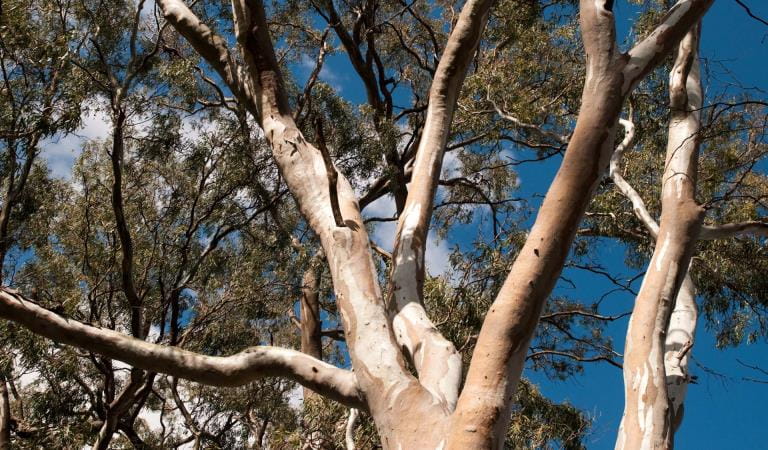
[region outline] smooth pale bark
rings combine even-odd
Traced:
[[[698,315],[696,301],[696,291],[695,286],[690,276],[690,267],[689,267],[675,300],[674,307],[669,320],[666,333],[664,362],[667,388],[667,393],[672,421],[672,433],[676,432],[682,422],[684,409],[684,403],[690,378],[689,374],[691,350],[694,344],[695,333]]]
[[[695,287],[690,277],[690,265],[675,299],[674,306],[667,326],[665,346],[664,364],[666,377],[667,393],[669,400],[675,433],[683,418],[683,405],[687,391],[687,386],[690,380],[689,371],[690,352],[693,347],[698,314],[695,299]],[[617,148],[611,159],[610,169],[611,175],[618,189],[632,202],[634,215],[644,224],[653,239],[658,238],[659,226],[655,219],[651,216],[639,194],[621,175],[621,159],[623,154],[631,145],[634,135],[634,126],[631,121],[621,119],[620,123],[625,127],[625,138]],[[703,229],[697,239],[702,239]]]
[[[640,220],[654,239],[658,236],[659,227],[656,221],[650,214],[642,198],[639,194],[624,178],[621,173],[622,169],[621,162],[623,155],[633,144],[635,132],[634,123],[630,120],[620,119],[620,123],[624,128],[625,132],[625,136],[621,143],[616,149],[612,155],[609,167],[609,174],[620,192],[631,201],[635,216]]]
[[[13,321],[35,333],[60,343],[80,347],[129,364],[134,367],[167,374],[213,386],[239,386],[267,376],[281,376],[295,381],[342,403],[355,407],[364,407],[353,373],[323,362],[297,351],[268,346],[252,347],[232,356],[224,357],[207,356],[173,347],[146,342],[109,329],[94,327],[63,317],[36,304],[16,292],[6,288],[0,288],[0,317]]]
[[[598,0],[581,0],[580,5],[580,22],[587,59],[587,73],[578,120],[561,166],[544,200],[533,227],[505,282],[487,315],[480,333],[466,381],[455,411],[448,448],[453,449],[480,448],[500,448],[503,444],[516,386],[522,370],[527,350],[543,306],[559,275],[586,207],[612,155],[616,126],[624,99],[646,74],[652,70],[709,8],[713,0],[681,1],[673,7],[654,32],[626,55],[620,52],[615,40],[614,18],[610,8],[614,2]]]
[[[676,297],[666,333],[664,364],[666,377],[667,395],[669,399],[674,430],[676,432],[683,418],[683,405],[687,391],[687,386],[690,380],[689,371],[690,352],[693,347],[698,314],[695,299],[695,287],[690,277],[690,265]],[[621,158],[624,151],[630,147],[634,136],[634,125],[630,121],[622,119],[621,122],[625,129],[626,134],[624,139],[615,152],[611,160],[610,170],[612,178],[620,191],[632,202],[635,215],[645,226],[652,238],[656,239],[658,235],[659,225],[648,211],[641,197],[621,175]],[[701,239],[702,230],[698,238]]]
[[[701,238],[709,240],[716,239],[722,239],[745,235],[760,236],[768,236],[768,218],[761,221],[751,221],[740,223],[732,223],[717,225],[706,225],[702,227]]]
[[[231,55],[226,41],[212,32],[181,0],[157,0],[165,17],[213,68],[247,110],[258,120],[282,175],[308,223],[320,239],[329,266],[354,373],[336,368],[300,352],[270,347],[256,347],[230,357],[210,357],[147,342],[62,318],[8,290],[0,291],[0,316],[14,321],[43,336],[122,360],[137,367],[215,385],[237,385],[264,376],[279,376],[295,380],[325,396],[348,405],[367,409],[374,419],[384,448],[488,448],[502,445],[526,350],[543,304],[559,274],[581,217],[611,154],[618,115],[625,96],[704,13],[713,0],[682,0],[654,33],[627,56],[616,47],[611,1],[581,1],[581,16],[588,66],[580,116],[561,168],[524,247],[483,326],[466,384],[452,418],[450,414],[456,374],[452,371],[444,387],[436,377],[447,361],[423,362],[419,356],[421,382],[408,371],[378,284],[369,242],[353,190],[341,172],[337,185],[339,208],[345,227],[337,224],[331,207],[327,167],[319,150],[305,140],[293,120],[269,33],[262,1],[233,0],[238,58]],[[444,147],[456,94],[471,56],[458,51],[475,49],[487,15],[487,1],[467,2],[450,49],[446,49],[444,71],[437,82],[430,129],[423,133],[428,143],[418,150],[423,161],[414,172],[415,191],[412,209],[404,212],[399,249],[423,269],[423,247]],[[452,346],[439,349],[445,340],[421,338],[424,345],[453,358]],[[420,313],[411,316],[417,336],[435,328],[419,320]],[[420,304],[419,291],[406,304]],[[419,352],[415,344],[408,352],[411,357]],[[417,287],[420,275],[409,275]],[[411,219],[417,226],[409,233]]]
[[[674,438],[674,420],[667,387],[668,380],[665,366],[667,331],[676,298],[687,272],[704,216],[704,210],[695,201],[700,124],[699,116],[702,100],[698,55],[699,29],[695,26],[680,43],[677,57],[670,76],[670,104],[671,110],[665,169],[662,180],[662,209],[655,249],[634,306],[627,332],[624,363],[625,408],[616,445],[616,449],[672,449]],[[683,295],[680,307],[688,300]],[[678,379],[682,384],[688,380]],[[670,342],[670,348],[677,345]]]
[[[410,447],[418,443],[438,439],[446,411],[432,400],[432,396],[407,370],[392,333],[377,281],[368,237],[364,227],[354,192],[346,179],[339,174],[337,186],[340,208],[346,227],[335,226],[328,189],[318,189],[327,178],[325,165],[320,152],[305,140],[293,122],[268,30],[263,7],[260,2],[235,2],[234,11],[238,40],[259,100],[260,123],[284,178],[305,217],[320,238],[327,257],[351,359],[359,384],[365,393],[369,408],[376,422],[384,447]],[[430,417],[434,421],[431,427],[424,429],[413,424]]]
[[[347,450],[355,450],[356,448],[354,438],[354,429],[359,415],[359,411],[354,408],[350,408],[348,418],[345,429],[345,442]]]
[[[367,406],[375,421],[383,444],[387,448],[412,447],[417,443],[437,441],[444,434],[447,412],[408,371],[394,338],[377,279],[368,238],[352,187],[340,172],[337,185],[340,210],[346,226],[337,228],[330,204],[326,168],[320,151],[305,140],[293,120],[269,34],[262,3],[258,1],[233,1],[238,46],[245,62],[245,67],[237,67],[223,40],[211,32],[180,0],[163,0],[158,2],[166,18],[222,76],[239,98],[259,121],[282,175],[308,223],[320,238],[328,262],[355,376],[367,399]]]
[[[429,318],[423,304],[423,291],[425,275],[425,252],[435,194],[440,177],[443,158],[457,99],[469,65],[473,58],[488,18],[492,0],[470,0],[464,6],[441,57],[431,87],[426,118],[415,159],[408,196],[398,222],[388,294],[388,304],[397,341],[418,372],[420,382],[451,411],[455,406],[462,374],[462,360],[453,343],[443,337]]]

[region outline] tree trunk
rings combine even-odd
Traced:
[[[673,413],[667,386],[668,380],[665,367],[667,332],[675,300],[686,276],[693,251],[701,229],[704,211],[695,201],[699,136],[699,112],[702,100],[697,49],[699,33],[698,27],[694,27],[681,42],[670,78],[670,100],[671,112],[665,169],[662,181],[662,211],[655,249],[636,301],[628,327],[624,360],[625,409],[616,445],[616,449],[672,449],[674,438]],[[683,308],[690,306],[690,290],[682,295],[678,318],[682,318]]]
[[[310,263],[310,267],[306,270],[302,278],[301,299],[301,351],[318,359],[322,360],[322,322],[320,317],[319,293],[321,277],[321,258],[317,254]],[[303,390],[303,400],[305,408],[303,423],[305,429],[302,438],[302,449],[307,450],[312,450],[324,448],[325,444],[321,433],[317,432],[317,418],[311,414],[311,403],[321,400],[318,394],[305,386]]]
[[[320,316],[319,294],[320,282],[320,268],[317,256],[313,260],[310,267],[306,271],[302,279],[301,298],[301,351],[309,355],[318,359],[322,359],[322,322]],[[306,400],[315,394],[314,391],[304,388],[304,399]]]
[[[598,34],[591,46],[585,37],[588,67],[578,121],[561,166],[545,198],[529,235],[496,299],[487,314],[477,343],[464,388],[456,408],[449,449],[483,448],[501,448],[511,413],[515,390],[521,374],[526,354],[543,306],[560,274],[582,216],[603,173],[613,150],[616,125],[623,101],[621,67],[622,55],[614,44],[612,20],[609,25],[592,20],[600,14],[592,1],[582,1],[581,18],[585,35]]]
[[[229,357],[213,357],[146,342],[140,316],[133,319],[132,330],[136,338],[62,318],[7,289],[0,289],[0,314],[42,335],[128,362],[133,366],[217,385],[238,385],[266,375],[293,379],[326,396],[370,412],[384,448],[485,448],[502,447],[525,354],[542,307],[560,273],[579,222],[611,154],[618,115],[628,93],[661,60],[709,6],[713,0],[681,0],[652,34],[625,55],[616,47],[611,0],[582,0],[580,14],[587,58],[587,74],[578,123],[561,168],[550,189],[528,239],[483,325],[464,389],[452,418],[453,385],[441,386],[439,378],[427,374],[441,374],[446,360],[415,361],[420,379],[415,378],[403,357],[429,353],[426,347],[443,342],[430,338],[435,331],[425,314],[403,314],[403,321],[412,320],[413,327],[395,325],[383,299],[367,233],[353,188],[342,173],[333,187],[327,180],[333,164],[326,165],[321,151],[306,140],[293,119],[270,34],[262,0],[233,0],[238,56],[231,55],[227,41],[213,33],[181,0],[157,0],[166,18],[213,67],[235,96],[259,122],[281,174],[308,225],[317,234],[326,257],[354,374],[297,351],[260,346]],[[419,195],[403,213],[404,223],[413,218],[418,224],[403,223],[403,247],[410,247],[397,255],[417,271],[401,287],[419,287],[419,270],[423,276],[423,250],[434,188],[415,189]],[[413,172],[426,174],[434,182],[438,178],[450,106],[436,101],[433,110],[441,119],[428,123],[423,135],[433,142]],[[142,302],[132,287],[129,228],[121,218],[120,173],[122,146],[112,154],[115,173],[113,200],[123,254],[124,287],[131,307]],[[403,300],[405,305],[418,305],[420,293]],[[461,62],[453,59],[448,71],[460,69]],[[442,354],[453,356],[452,346],[444,346]],[[412,347],[400,345],[413,334]],[[480,34],[475,25],[470,26],[470,35]],[[480,0],[467,2],[465,6],[485,4]],[[471,24],[484,23],[469,14]],[[459,89],[452,81],[443,87]],[[329,200],[336,195],[338,208]]]
[[[414,163],[412,179],[405,207],[399,217],[387,296],[387,305],[392,317],[393,330],[398,343],[419,375],[419,381],[450,411],[455,407],[462,374],[462,360],[454,345],[440,333],[430,319],[423,305],[423,291],[425,276],[425,253],[435,194],[440,178],[443,159],[456,104],[468,67],[474,56],[487,21],[493,0],[472,0],[465,3],[438,65],[430,90],[427,113]]]
[[[10,445],[11,441],[10,432],[11,418],[10,401],[6,381],[4,377],[0,377],[0,450],[7,450],[11,448]]]
[[[689,370],[689,360],[694,341],[697,318],[697,311],[695,286],[688,272],[679,290],[667,329],[664,360],[667,390],[667,394],[670,403],[673,431],[676,432],[682,422],[684,409],[683,405],[690,379]]]
[[[681,0],[664,18],[659,26],[626,54],[621,52],[616,43],[612,1],[581,0],[580,5],[580,23],[587,60],[586,76],[578,119],[561,166],[547,193],[531,231],[495,301],[488,312],[479,335],[465,384],[454,414],[448,449],[482,448],[502,448],[511,412],[515,390],[521,374],[526,354],[543,306],[561,272],[579,223],[596,187],[608,165],[613,149],[618,119],[625,98],[650,71],[659,64],[710,7],[713,0]]]
[[[93,446],[93,450],[107,450],[114,434],[117,430],[120,420],[134,402],[136,398],[136,394],[142,386],[144,381],[144,372],[138,369],[134,368],[131,372],[128,382],[116,399],[111,402],[106,409],[105,419],[100,429],[95,442]]]

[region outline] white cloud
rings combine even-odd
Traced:
[[[327,56],[318,76],[319,79],[334,88],[334,89],[339,95],[343,90],[344,76],[331,69],[329,65],[329,58]],[[304,54],[299,61],[299,65],[304,75],[307,77],[311,74],[315,67],[317,62],[316,57],[314,57]]]
[[[59,135],[46,139],[40,143],[41,157],[45,160],[54,177],[67,179],[71,178],[71,172],[75,161],[82,151],[83,144],[89,140],[98,139],[106,139],[110,133],[110,121],[104,110],[100,108],[97,101],[83,106],[90,112],[84,114],[81,126],[74,132],[65,136]]]
[[[144,421],[147,427],[151,430],[155,432],[160,432],[163,430],[162,415],[162,411],[149,408],[150,407],[145,407],[139,412],[138,418]]]
[[[434,232],[430,231],[427,239],[425,256],[426,270],[430,276],[443,276],[450,272],[450,266],[449,257],[451,253],[451,249],[448,241],[444,239],[439,240]],[[394,246],[394,242],[397,225],[397,222],[377,222],[371,237],[376,244],[388,251],[392,251]],[[365,217],[392,217],[395,213],[395,201],[390,195],[379,198],[365,209]]]
[[[40,380],[40,376],[39,372],[33,370],[31,371],[26,371],[20,375],[16,381],[18,384],[19,389],[25,389],[30,386],[36,383]],[[19,366],[19,363],[16,363],[17,367]]]
[[[376,244],[389,251],[393,250],[394,244],[394,239],[398,222],[392,221],[390,222],[376,222],[371,237]],[[390,195],[386,195],[381,197],[367,206],[364,211],[364,217],[368,218],[375,217],[391,217],[395,215],[396,209],[394,198]]]
[[[430,232],[427,239],[425,256],[425,260],[427,273],[431,276],[445,276],[449,274],[451,267],[449,259],[451,252],[448,241],[444,239],[438,240],[434,232]]]
[[[304,402],[303,393],[303,387],[297,384],[288,394],[288,406],[296,411],[301,411],[303,407],[303,400]]]
[[[460,150],[455,150],[444,153],[441,176],[443,180],[450,178],[455,177],[459,175],[463,164],[457,155]]]

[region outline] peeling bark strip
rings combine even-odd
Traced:
[[[330,200],[333,216],[337,227],[344,227],[345,226],[339,207],[337,187],[338,177],[338,172],[334,166],[327,147],[323,130],[322,118],[317,118],[315,125],[315,130],[318,142],[318,147],[321,152],[327,173]]]
[[[683,334],[693,330],[689,317],[684,317],[692,310],[695,327],[695,305],[690,279],[686,290],[679,294],[681,286],[687,277],[690,259],[701,229],[704,211],[695,201],[700,122],[699,116],[702,100],[698,55],[699,27],[694,27],[680,43],[677,57],[670,76],[670,102],[671,112],[665,169],[662,181],[662,211],[655,249],[634,307],[628,326],[624,360],[625,408],[616,445],[616,449],[668,449],[673,447],[675,424],[679,424],[684,388],[673,387],[676,400],[672,401],[667,388],[669,382],[687,384],[684,378],[668,379],[667,367],[682,372],[684,354],[674,363],[684,345],[692,344],[691,339],[680,343],[677,333],[666,336],[677,298],[678,303],[676,320],[684,327]]]
[[[615,40],[614,17],[610,10],[611,3],[601,0],[580,0],[580,20],[587,60],[587,70],[581,108],[575,129],[561,166],[544,200],[533,227],[505,282],[484,321],[465,383],[454,414],[448,449],[482,448],[501,448],[510,415],[513,397],[523,366],[525,356],[542,308],[561,271],[579,223],[612,153],[616,127],[622,105],[626,97],[645,75],[651,71],[708,9],[714,0],[680,0],[653,33],[625,55],[620,52]]]
[[[365,408],[353,373],[333,366],[297,351],[267,346],[253,347],[235,355],[226,357],[207,356],[173,347],[151,343],[111,330],[90,326],[71,319],[64,318],[38,305],[16,292],[6,288],[0,288],[0,317],[16,322],[33,332],[57,342],[90,350],[105,356],[125,362],[137,368],[163,373],[214,386],[239,386],[263,377],[276,376],[288,378],[351,407]]]
[[[429,318],[423,306],[423,291],[425,275],[424,258],[435,193],[440,178],[442,162],[457,99],[469,65],[473,58],[488,18],[492,0],[470,0],[464,6],[441,57],[431,86],[426,120],[415,159],[411,184],[405,206],[398,222],[387,302],[393,316],[392,320],[397,342],[406,353],[419,375],[419,380],[449,411],[454,409],[462,374],[462,360],[452,343],[443,337]]]

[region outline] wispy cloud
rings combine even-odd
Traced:
[[[377,222],[371,237],[376,244],[389,251],[393,249],[397,223],[393,222]],[[373,202],[364,209],[364,217],[368,218],[373,217],[390,217],[394,216],[396,209],[394,200],[392,196],[386,195]]]
[[[110,131],[110,122],[105,112],[97,107],[89,107],[90,112],[84,115],[82,124],[75,132],[65,135],[56,135],[41,142],[41,157],[45,160],[54,177],[67,179],[71,177],[72,168],[75,161],[82,151],[83,144],[89,140],[108,138]]]
[[[326,58],[325,62],[318,76],[320,80],[331,86],[337,93],[341,93],[343,90],[343,86],[346,77],[332,69],[330,58]],[[299,62],[300,74],[307,79],[316,66],[316,58],[310,56],[305,54],[301,58]]]
[[[431,231],[428,235],[425,252],[425,256],[426,270],[430,276],[446,276],[451,270],[449,258],[451,250],[449,243],[446,239],[438,239],[435,233]],[[376,244],[389,251],[393,251],[397,222],[377,222],[371,237]],[[394,199],[390,196],[384,196],[369,205],[365,210],[365,217],[392,217],[395,213],[395,204]]]

